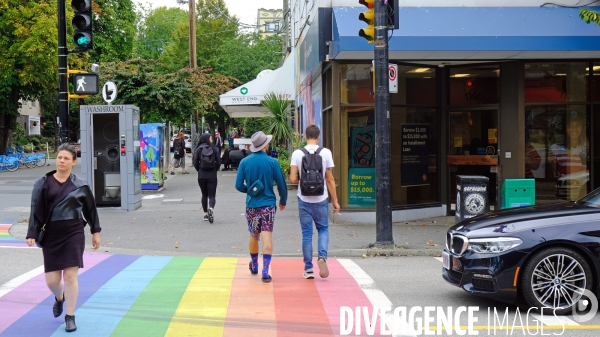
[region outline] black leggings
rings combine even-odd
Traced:
[[[207,198],[211,208],[215,209],[214,208],[216,201],[215,197],[216,195],[217,183],[217,179],[215,178],[210,179],[206,178],[198,178],[198,184],[200,187],[202,194],[202,198],[201,200],[203,211],[207,213]]]

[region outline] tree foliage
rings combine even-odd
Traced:
[[[57,32],[56,23],[56,1],[34,0],[0,0],[0,64],[0,153],[5,152],[18,114],[19,100],[34,100],[39,97],[46,87],[57,81],[56,72],[50,69],[56,69],[57,56],[56,41]]]
[[[124,62],[108,63],[100,65],[103,69],[100,80],[101,84],[109,80],[115,82],[118,87],[119,94],[114,104],[133,104],[140,108],[143,123],[169,121],[175,124],[183,124],[184,120],[187,120],[194,109],[198,109],[202,115],[214,109],[218,102],[220,94],[229,90],[237,84],[236,80],[230,77],[219,74],[213,73],[211,69],[194,69],[184,68],[174,72],[164,73],[159,71],[165,67],[158,61],[150,60],[135,59]],[[102,104],[102,99],[99,94],[86,100],[88,104]]]
[[[177,27],[187,28],[189,17],[188,12],[176,7],[171,8],[159,7],[159,8],[147,11],[144,16],[139,25],[139,29],[134,46],[134,58],[151,59],[158,60],[159,56],[163,54],[168,43],[174,38]],[[187,38],[187,34],[181,38]]]
[[[234,77],[244,83],[248,82],[256,78],[259,72],[266,69],[276,69],[281,58],[281,49],[282,41],[280,36],[275,35],[264,37],[257,33],[250,34],[242,34],[235,39],[229,40],[222,44],[219,49],[218,58],[215,63],[215,70],[220,73]]]
[[[89,52],[90,57],[89,62],[96,62],[126,60],[132,58],[133,45],[136,32],[135,24],[136,22],[136,14],[135,7],[132,0],[94,0],[93,5],[94,19],[93,17],[94,43],[94,49]]]
[[[265,95],[262,104],[272,115],[269,119],[269,125],[265,133],[272,134],[274,143],[278,145],[283,145],[292,140],[293,134],[293,130],[290,124],[292,109],[292,102],[280,97],[275,93],[270,93]]]

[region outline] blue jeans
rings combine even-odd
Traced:
[[[312,261],[313,249],[312,245],[313,227],[313,220],[318,233],[318,257],[322,256],[327,258],[327,254],[329,238],[328,223],[328,203],[327,199],[318,203],[309,203],[298,199],[299,216],[302,232],[302,247],[305,266],[305,270],[312,269],[313,267]]]

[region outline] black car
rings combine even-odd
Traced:
[[[462,221],[448,230],[443,255],[443,277],[446,281],[471,293],[506,302],[525,304],[530,307],[561,308],[556,310],[556,314],[564,314],[572,311],[574,305],[581,299],[585,289],[597,294],[600,277],[600,189],[597,189],[576,202],[563,202],[544,205],[500,210]]]

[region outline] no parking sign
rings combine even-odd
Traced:
[[[389,88],[389,92],[392,93],[397,93],[398,91],[398,75],[397,77],[398,68],[396,64],[389,64],[388,68]]]

